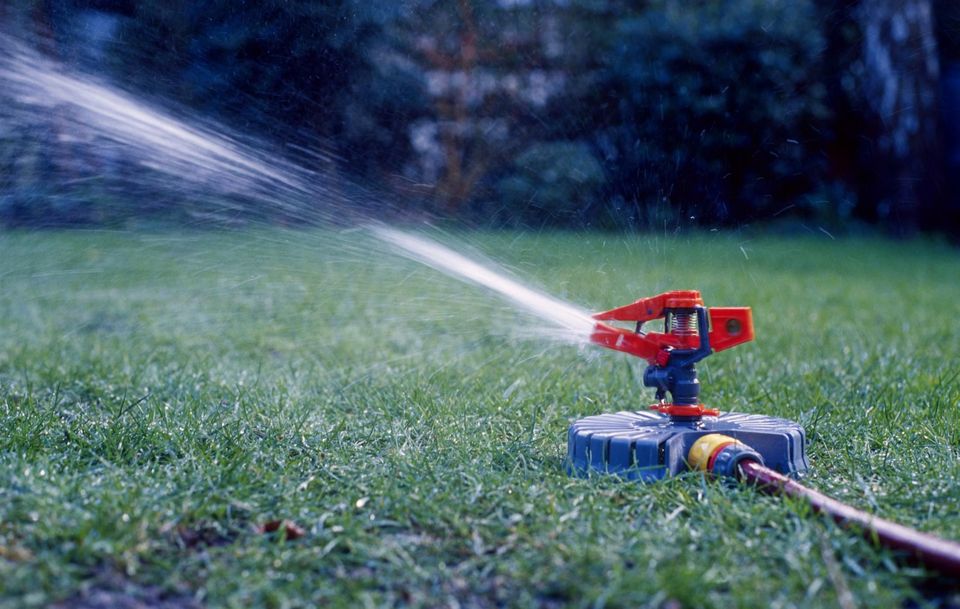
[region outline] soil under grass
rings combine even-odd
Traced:
[[[130,607],[446,606],[777,607],[833,606],[851,599],[861,608],[958,601],[948,583],[782,500],[688,475],[645,487],[602,478],[571,479],[564,472],[566,428],[578,416],[646,406],[652,395],[637,382],[641,365],[630,357],[538,338],[538,321],[515,313],[496,299],[404,260],[373,253],[355,237],[317,231],[254,231],[181,235],[80,232],[0,235],[0,606],[99,606],[127,600]],[[812,469],[807,483],[850,503],[920,529],[960,540],[960,322],[960,252],[938,243],[703,235],[626,237],[597,234],[482,233],[458,236],[553,292],[590,308],[605,309],[669,289],[700,288],[709,304],[754,306],[757,342],[712,357],[701,367],[705,401],[721,409],[767,413],[801,421],[808,431]]]

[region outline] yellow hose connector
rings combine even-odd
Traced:
[[[737,440],[729,436],[714,433],[705,435],[699,438],[693,445],[688,454],[688,465],[691,470],[698,470],[706,472],[711,470],[712,460],[720,450],[729,445],[737,442]]]

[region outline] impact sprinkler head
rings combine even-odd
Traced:
[[[700,438],[712,434],[721,434],[753,447],[763,464],[782,473],[794,475],[809,469],[805,453],[805,433],[800,425],[788,420],[755,414],[722,413],[701,403],[696,363],[715,352],[731,348],[754,339],[751,309],[747,307],[705,307],[699,291],[688,290],[668,292],[594,315],[597,321],[590,340],[600,345],[637,356],[649,362],[643,376],[644,385],[655,389],[656,402],[646,410],[621,412],[587,417],[572,423],[568,435],[568,457],[572,472],[583,475],[590,472],[613,473],[629,478],[650,481],[691,469],[688,455]],[[664,319],[664,332],[643,332],[643,323]],[[609,325],[605,321],[636,322],[634,331]]]

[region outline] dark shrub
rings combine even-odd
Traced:
[[[600,187],[604,182],[603,168],[588,146],[582,143],[562,141],[533,144],[513,159],[512,173],[499,181],[497,190],[500,196],[499,204],[511,210],[511,214],[524,222],[537,225],[542,224],[568,223],[581,221],[588,210],[595,203]]]
[[[612,188],[607,200],[632,202],[639,216],[652,202],[673,208],[678,217],[715,223],[769,218],[788,205],[805,206],[806,195],[822,180],[823,164],[818,146],[817,126],[826,118],[825,91],[817,79],[823,45],[812,3],[801,0],[739,0],[702,2],[654,2],[632,18],[619,22],[610,52],[603,60],[595,104],[595,121],[604,125],[596,131],[595,139],[604,151]]]

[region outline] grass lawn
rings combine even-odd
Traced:
[[[0,606],[108,606],[124,593],[148,607],[435,606],[731,607],[890,606],[945,598],[930,575],[783,500],[687,474],[649,487],[602,478],[572,479],[564,473],[565,433],[571,419],[607,411],[645,407],[653,396],[638,383],[642,365],[627,356],[539,338],[537,319],[514,313],[498,300],[408,261],[380,254],[355,233],[261,231],[245,233],[137,234],[99,232],[0,234]],[[714,407],[784,416],[804,423],[810,440],[810,485],[860,507],[926,531],[960,540],[960,321],[960,251],[935,243],[723,235],[621,237],[598,234],[490,233],[457,237],[552,292],[592,309],[605,309],[669,289],[698,288],[710,305],[752,305],[758,341],[712,357],[701,367],[705,401]],[[257,525],[286,518],[305,530],[301,538],[257,531]]]

